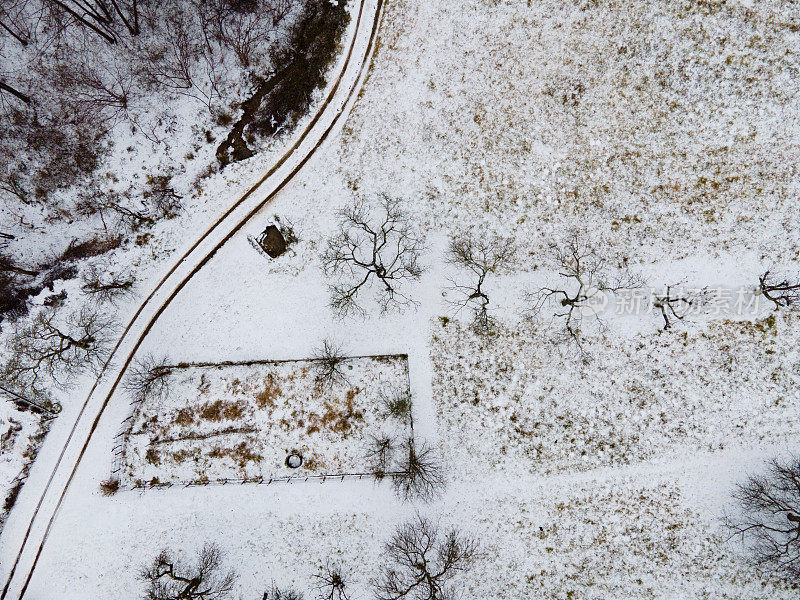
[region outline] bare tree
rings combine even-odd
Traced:
[[[101,302],[115,303],[120,299],[131,295],[134,281],[133,275],[128,270],[113,271],[109,268],[98,265],[91,265],[84,272],[82,276],[83,283],[82,288],[84,292],[92,296]]]
[[[200,12],[204,30],[208,31],[226,47],[233,51],[240,65],[245,69],[263,67],[270,47],[269,43],[281,23],[289,13],[290,5],[286,0],[263,2],[259,0],[249,0],[245,2],[232,2],[228,0],[203,0],[203,8]]]
[[[147,399],[157,400],[163,398],[169,392],[169,381],[168,377],[171,371],[166,357],[156,358],[153,354],[148,354],[134,363],[123,382],[123,388],[135,401],[143,401]]]
[[[408,437],[399,448],[400,454],[400,462],[398,470],[398,474],[394,475],[393,481],[396,492],[404,500],[419,499],[425,501],[432,500],[442,492],[445,484],[442,465],[434,449],[423,442],[418,448],[413,437]]]
[[[459,596],[454,580],[458,574],[467,571],[477,556],[479,547],[476,540],[453,529],[441,532],[439,526],[418,515],[414,520],[400,526],[386,546],[384,563],[375,591],[377,600],[453,600]]]
[[[771,277],[770,271],[766,271],[763,275],[759,277],[759,291],[762,295],[775,304],[775,311],[782,307],[790,307],[800,304],[800,281],[796,281],[792,282],[787,278],[780,280],[776,280]]]
[[[345,377],[343,369],[343,361],[346,359],[342,346],[334,341],[326,338],[314,352],[314,359],[316,362],[317,371],[316,378],[317,384],[330,384],[345,381]]]
[[[738,486],[734,496],[741,510],[739,515],[726,518],[726,522],[733,534],[749,544],[756,565],[771,567],[786,575],[796,582],[800,582],[800,458],[794,457],[784,461],[774,459],[770,461],[766,474],[750,476],[746,481]]]
[[[181,209],[181,197],[175,193],[173,188],[167,187],[152,187],[142,192],[142,198],[136,201],[131,201],[131,190],[122,193],[91,190],[81,194],[77,206],[78,213],[89,215],[99,213],[105,226],[107,215],[116,217],[118,223],[131,231],[135,231],[152,226],[160,220],[174,217]]]
[[[389,472],[395,449],[395,443],[393,439],[386,435],[377,435],[371,437],[367,445],[366,456],[371,471],[376,478],[381,479]]]
[[[372,210],[364,201],[359,201],[340,212],[341,226],[339,233],[329,239],[322,257],[323,270],[327,276],[339,278],[339,282],[331,286],[331,306],[341,315],[363,311],[357,301],[362,290],[369,288],[373,283],[377,286],[376,297],[383,311],[415,302],[399,290],[406,281],[419,279],[423,271],[418,259],[424,248],[423,238],[415,229],[408,215],[401,210],[399,201],[384,195],[381,199],[379,211]]]
[[[33,397],[46,397],[46,384],[50,381],[63,388],[71,384],[71,378],[87,368],[97,369],[108,352],[111,340],[116,327],[110,318],[93,308],[86,306],[71,314],[63,324],[58,321],[55,309],[48,309],[39,313],[30,324],[17,329],[12,336],[7,360],[0,368],[0,380],[10,387]]]
[[[335,563],[328,562],[324,566],[321,573],[315,575],[318,600],[349,600],[347,593],[347,582],[349,578],[340,565]]]
[[[223,53],[220,48],[218,36],[208,29],[209,20],[204,17],[204,2],[195,2],[192,10],[173,11],[166,18],[167,23],[161,32],[158,44],[148,49],[147,56],[143,57],[147,62],[143,67],[144,79],[151,85],[185,96],[199,100],[211,108],[216,98],[220,96],[220,87],[226,72]]]
[[[487,276],[508,267],[513,259],[514,251],[511,241],[497,236],[489,236],[478,238],[471,234],[451,240],[448,252],[448,262],[468,270],[472,276],[472,282],[465,283],[451,279],[451,289],[458,298],[449,301],[460,309],[470,305],[473,311],[473,325],[479,331],[486,331],[490,329],[492,320],[488,314],[489,297],[484,286]]]
[[[614,266],[605,258],[598,255],[593,247],[582,239],[581,233],[572,232],[562,244],[550,244],[552,257],[556,265],[561,282],[560,286],[540,288],[527,295],[534,314],[539,314],[547,304],[554,305],[556,317],[562,318],[567,340],[574,341],[582,351],[580,335],[584,317],[590,315],[599,326],[605,326],[599,312],[607,299],[606,292],[617,293],[623,290],[639,287],[642,283],[623,266]]]
[[[88,50],[83,49],[75,51],[70,59],[57,62],[49,72],[57,87],[62,87],[73,103],[80,105],[89,113],[102,120],[115,121],[128,109],[132,88],[134,84],[132,75],[123,61],[96,60]]]
[[[207,542],[198,554],[196,566],[191,567],[182,565],[174,559],[168,550],[162,551],[151,564],[140,571],[140,578],[146,582],[147,586],[144,597],[148,600],[219,600],[228,597],[233,588],[236,578],[236,573],[232,570],[221,574],[222,551],[215,545]]]
[[[698,303],[698,299],[688,294],[682,293],[675,294],[671,291],[675,286],[666,286],[664,295],[655,295],[653,299],[653,307],[659,309],[664,320],[664,325],[663,330],[669,329],[672,324],[672,319],[683,320],[690,309]]]
[[[303,600],[303,594],[290,588],[279,588],[273,584],[271,589],[263,594],[263,600]]]

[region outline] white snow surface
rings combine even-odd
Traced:
[[[312,592],[312,576],[330,558],[353,571],[353,597],[368,598],[383,546],[396,524],[418,512],[474,534],[484,549],[474,568],[460,578],[467,598],[795,599],[790,584],[747,564],[745,549],[720,526],[734,485],[768,458],[797,448],[800,321],[795,313],[771,313],[769,307],[743,317],[701,314],[661,333],[657,316],[614,320],[586,337],[587,361],[551,343],[559,322],[520,317],[525,291],[557,276],[546,252],[548,244],[573,227],[581,230],[610,256],[633,266],[650,287],[673,283],[752,289],[765,268],[798,268],[797,157],[798,14],[783,2],[609,2],[397,0],[386,5],[380,46],[363,92],[342,134],[328,143],[277,198],[231,239],[180,293],[152,329],[139,353],[167,354],[174,363],[309,357],[324,337],[341,340],[351,355],[407,353],[416,434],[437,446],[447,468],[448,489],[430,504],[401,503],[386,483],[347,481],[123,491],[108,499],[97,488],[113,467],[114,438],[131,407],[122,392],[112,399],[60,509],[27,595],[31,598],[139,598],[143,587],[135,572],[165,546],[190,559],[206,539],[218,543],[239,573],[234,598],[257,598],[274,582]],[[426,273],[411,288],[419,306],[385,315],[369,303],[365,318],[339,320],[328,307],[328,289],[317,258],[325,240],[336,229],[337,211],[359,194],[372,198],[379,191],[401,197],[427,234]],[[444,258],[449,236],[468,230],[513,236],[520,251],[515,272],[486,283],[499,324],[492,336],[478,336],[441,296],[453,271]],[[293,252],[271,262],[247,243],[276,215],[291,220],[300,239]],[[209,178],[205,193],[221,202],[245,186],[227,178]],[[154,247],[172,247],[182,230],[168,223]],[[91,383],[88,376],[73,394],[80,399]],[[0,558],[14,554],[2,536]],[[187,232],[200,228],[204,218],[196,217]]]

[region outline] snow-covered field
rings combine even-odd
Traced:
[[[368,457],[370,440],[385,437],[399,441],[412,435],[408,415],[393,416],[388,405],[397,396],[408,397],[408,374],[406,357],[344,358],[338,366],[341,371],[329,380],[320,380],[318,361],[290,361],[211,366],[185,366],[171,370],[166,382],[167,392],[162,396],[150,398],[138,405],[124,440],[121,477],[123,484],[131,485],[211,482],[236,479],[265,480],[295,476],[370,473],[372,468]],[[302,465],[290,468],[286,460],[293,452],[302,455]]]
[[[574,472],[659,458],[669,460],[703,451],[717,451],[730,445],[751,444],[765,440],[797,443],[800,402],[800,347],[798,314],[775,314],[756,322],[717,321],[690,331],[673,329],[666,332],[622,336],[615,331],[593,339],[590,346],[596,350],[588,364],[563,358],[545,333],[521,326],[505,329],[490,337],[478,336],[457,323],[436,327],[433,334],[434,390],[446,453],[480,460],[511,472],[551,473]]]
[[[681,283],[750,290],[766,268],[800,272],[797,190],[800,13],[786,2],[706,1],[393,1],[386,4],[381,40],[368,81],[342,134],[320,152],[279,196],[229,241],[181,292],[150,333],[139,354],[169,349],[171,361],[213,362],[310,356],[323,338],[344,340],[351,355],[407,353],[416,436],[437,446],[449,480],[442,498],[429,504],[402,503],[385,484],[362,481],[130,491],[105,499],[96,488],[113,466],[114,435],[130,410],[121,392],[112,400],[56,520],[28,593],[33,597],[141,597],[135,570],[166,545],[189,557],[207,540],[217,542],[239,574],[234,597],[258,597],[272,583],[295,586],[313,597],[311,576],[331,558],[353,572],[352,598],[370,598],[383,544],[397,523],[418,512],[474,534],[484,550],[473,568],[460,576],[466,599],[790,599],[798,594],[789,581],[748,564],[746,551],[721,525],[734,485],[770,457],[789,453],[797,447],[800,368],[798,312],[765,307],[749,315],[700,312],[661,332],[658,316],[634,314],[586,332],[583,355],[556,345],[559,319],[531,319],[524,311],[524,292],[558,276],[547,246],[577,227],[615,264],[631,266],[650,287]],[[317,258],[342,209],[359,195],[372,200],[381,191],[400,198],[426,234],[425,274],[408,288],[419,305],[386,315],[367,302],[365,318],[338,319],[328,307],[328,288]],[[497,326],[491,335],[480,335],[442,298],[454,269],[444,260],[448,238],[468,230],[512,237],[518,250],[513,269],[486,284]],[[258,234],[276,215],[291,221],[300,240],[290,253],[271,262],[252,248],[246,237]],[[297,439],[288,440],[268,462],[280,461]],[[220,187],[206,192],[221,200],[229,192]]]

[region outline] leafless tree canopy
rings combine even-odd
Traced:
[[[349,600],[347,592],[347,582],[349,578],[340,565],[328,562],[323,568],[321,573],[315,575],[317,595],[317,600]]]
[[[314,352],[317,368],[316,380],[318,385],[335,383],[344,381],[346,379],[344,374],[343,363],[345,356],[342,346],[334,341],[326,338]]]
[[[170,370],[167,357],[156,358],[153,354],[148,354],[134,363],[123,382],[123,388],[134,400],[141,401],[148,399],[158,400],[162,398],[168,393],[169,385],[168,377]]]
[[[102,302],[116,303],[118,300],[131,294],[134,281],[133,276],[128,270],[113,271],[109,268],[98,265],[91,265],[84,272],[82,276],[83,282],[82,290]]]
[[[734,495],[742,512],[735,517],[728,517],[727,524],[735,536],[739,536],[749,544],[756,564],[775,569],[800,584],[800,458],[795,457],[784,461],[772,459],[765,474],[752,476],[739,485]]]
[[[597,309],[602,304],[605,292],[616,292],[641,286],[641,282],[623,266],[615,266],[601,256],[593,246],[584,240],[581,234],[573,231],[562,244],[551,244],[552,257],[558,270],[560,279],[557,285],[539,288],[528,295],[533,314],[540,313],[545,306],[554,305],[556,317],[563,319],[567,339],[576,342],[580,345],[581,326],[585,316],[591,316],[596,323],[602,326],[603,322]]]
[[[434,449],[424,443],[417,445],[413,437],[408,437],[398,449],[400,453],[401,460],[399,470],[400,474],[395,476],[393,480],[398,495],[405,500],[419,499],[425,501],[431,500],[438,496],[444,489],[445,482],[442,465]]]
[[[453,600],[459,596],[454,580],[458,574],[466,571],[478,554],[478,542],[454,529],[440,531],[439,527],[419,515],[417,518],[399,527],[385,549],[385,562],[375,590],[377,600]]]
[[[460,308],[471,306],[474,318],[472,323],[478,331],[485,331],[491,328],[491,319],[488,313],[489,297],[484,286],[487,276],[509,267],[513,259],[514,249],[510,240],[495,236],[477,237],[472,234],[452,239],[448,252],[448,261],[468,271],[471,276],[471,281],[451,279],[451,290],[456,298],[451,302]]]
[[[774,303],[776,310],[782,307],[792,307],[800,305],[800,280],[791,281],[787,278],[783,279],[775,279],[772,275],[770,271],[766,271],[763,275],[759,277],[759,291],[769,300]]]
[[[207,543],[198,554],[196,564],[190,567],[177,562],[168,550],[162,551],[150,565],[141,570],[140,577],[147,585],[144,597],[148,600],[221,600],[228,597],[237,578],[233,570],[221,574],[221,565],[222,553],[216,545]]]
[[[68,317],[63,323],[59,321],[55,310],[49,309],[40,312],[31,323],[16,330],[12,336],[7,360],[0,369],[0,381],[23,394],[35,397],[44,397],[47,384],[51,382],[63,387],[68,386],[74,376],[86,369],[97,369],[108,352],[115,327],[112,320],[94,308],[86,306]]]
[[[406,282],[419,279],[423,271],[419,259],[424,247],[423,238],[415,229],[408,215],[402,211],[398,200],[382,196],[379,209],[374,210],[363,201],[358,201],[352,206],[340,212],[341,220],[340,231],[328,241],[327,247],[322,256],[323,269],[326,275],[337,280],[331,287],[331,306],[340,314],[363,311],[358,302],[360,294],[371,287],[376,289],[376,297],[383,311],[414,303],[413,299],[402,289]]]
[[[280,588],[274,585],[273,585],[271,589],[263,594],[263,600],[303,600],[303,594],[290,588]]]

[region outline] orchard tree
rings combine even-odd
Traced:
[[[347,592],[349,577],[340,564],[328,562],[323,567],[320,573],[315,575],[317,596],[317,600],[350,600]]]
[[[772,459],[763,474],[751,476],[737,487],[733,496],[739,508],[737,515],[726,517],[726,523],[733,535],[741,538],[749,547],[753,561],[757,565],[775,570],[800,584],[800,457],[793,457],[785,460]]]
[[[363,292],[373,288],[382,311],[415,303],[404,289],[405,284],[419,279],[423,271],[419,258],[425,247],[423,237],[417,231],[410,218],[400,207],[400,201],[383,195],[378,206],[373,207],[360,200],[340,212],[341,219],[339,232],[329,239],[322,257],[323,269],[326,275],[337,280],[331,287],[331,306],[341,315],[357,312],[364,312],[358,301]]]
[[[232,570],[223,573],[221,568],[222,552],[215,544],[207,543],[198,554],[195,565],[184,565],[174,558],[169,550],[162,551],[151,564],[140,570],[140,577],[146,584],[144,599],[149,600],[222,600],[229,597],[236,579],[236,573]]]
[[[792,280],[788,278],[775,278],[770,271],[767,271],[759,277],[759,292],[775,305],[775,311],[785,306],[786,308],[800,306],[800,278]]]
[[[574,342],[582,352],[581,335],[584,318],[589,317],[603,329],[604,325],[600,312],[607,300],[607,294],[642,286],[639,278],[630,273],[625,265],[615,265],[596,250],[593,245],[587,242],[583,233],[571,232],[561,244],[550,244],[551,258],[558,273],[558,282],[530,292],[527,296],[533,314],[540,314],[547,305],[554,309],[554,316],[562,321],[566,340]]]
[[[153,354],[148,354],[137,360],[130,369],[123,383],[123,388],[135,401],[154,400],[163,399],[169,391],[169,375],[172,370],[166,357],[156,358]]]
[[[441,494],[445,486],[445,481],[442,464],[435,450],[423,442],[419,446],[411,435],[397,447],[399,462],[397,472],[393,477],[393,481],[396,492],[403,499],[408,501],[416,499],[427,501],[434,499]]]
[[[455,298],[448,301],[459,308],[470,306],[473,312],[473,325],[476,330],[484,332],[491,328],[492,320],[488,313],[489,299],[485,285],[487,277],[508,268],[513,261],[514,249],[511,240],[491,235],[480,237],[470,234],[451,240],[447,256],[448,262],[462,268],[469,276],[450,279],[452,285],[449,289]]]
[[[315,349],[313,358],[316,362],[316,383],[319,385],[344,382],[346,379],[343,368],[344,366],[345,354],[342,345],[331,339],[326,338],[322,342],[319,347]]]
[[[458,575],[468,570],[477,556],[479,547],[477,541],[454,528],[444,531],[424,517],[418,516],[413,520],[400,526],[385,547],[384,562],[375,589],[376,600],[453,600],[459,596],[455,580]]]
[[[653,307],[659,310],[664,321],[663,332],[671,328],[675,320],[683,320],[690,310],[702,304],[704,295],[706,290],[692,293],[680,290],[675,291],[675,286],[667,285],[663,294],[655,294],[653,298]]]

